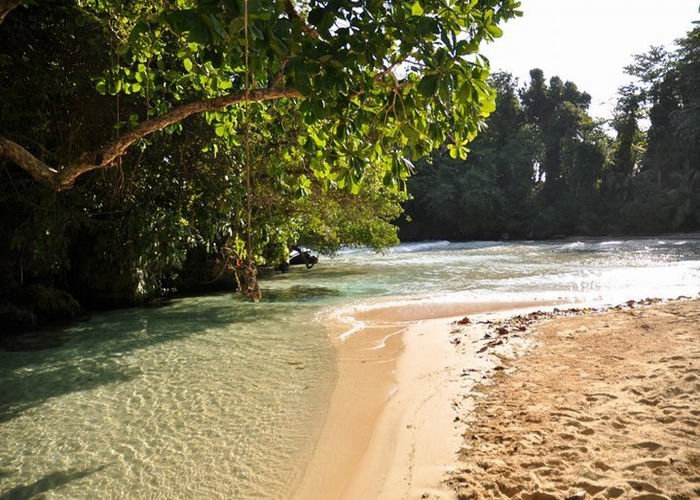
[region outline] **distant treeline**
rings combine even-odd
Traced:
[[[625,71],[634,78],[634,83],[620,88],[613,118],[606,122],[593,119],[588,113],[591,98],[574,84],[555,76],[547,81],[541,69],[532,69],[528,86],[520,86],[511,74],[494,74],[491,84],[498,89],[497,109],[487,121],[487,127],[470,146],[471,150],[466,161],[452,158],[446,148],[420,164],[408,184],[413,199],[407,202],[400,226],[402,240],[435,239],[453,239],[547,238],[567,235],[650,234],[674,231],[691,231],[700,229],[700,29],[696,28],[678,43],[678,49],[672,52],[656,47],[637,57]]]

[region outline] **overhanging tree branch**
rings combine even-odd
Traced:
[[[153,133],[180,122],[192,115],[221,110],[231,105],[247,101],[266,101],[287,98],[298,98],[303,96],[297,89],[290,89],[268,88],[270,89],[254,89],[247,92],[239,92],[215,98],[201,100],[181,105],[162,115],[145,121],[136,127],[96,150],[83,153],[78,160],[61,169],[53,168],[35,156],[23,147],[10,139],[0,136],[0,159],[8,160],[16,164],[38,181],[57,191],[70,190],[78,177],[90,171],[110,166],[136,142]]]
[[[21,0],[0,0],[0,24],[3,23],[6,16],[21,3]]]

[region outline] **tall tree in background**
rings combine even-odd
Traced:
[[[625,69],[634,81],[620,89],[618,102],[610,123],[614,137],[606,131],[603,123],[588,116],[590,97],[573,83],[554,77],[547,81],[543,72],[537,68],[531,71],[531,80],[525,88],[518,89],[509,75],[495,75],[491,84],[498,90],[497,108],[487,122],[487,129],[472,145],[468,161],[448,160],[445,155],[433,155],[432,166],[419,171],[408,183],[413,199],[406,204],[407,217],[401,224],[401,238],[481,239],[505,237],[542,238],[575,234],[594,235],[647,234],[700,228],[700,30],[696,28],[678,42],[678,50],[671,52],[655,47],[640,55]],[[649,123],[648,131],[642,129],[645,122]]]
[[[590,103],[590,96],[584,92],[579,92],[575,84],[571,82],[564,82],[558,77],[552,77],[548,85],[545,81],[544,75],[541,69],[533,69],[530,73],[531,79],[530,86],[523,92],[522,101],[527,114],[531,121],[537,126],[542,138],[545,153],[542,164],[542,172],[544,176],[543,197],[549,203],[556,201],[558,195],[562,190],[562,184],[565,180],[562,176],[562,154],[565,141],[574,138],[578,132],[584,114]]]
[[[406,205],[406,212],[411,222],[404,221],[401,225],[401,235],[403,239],[444,238],[452,239],[495,238],[510,234],[520,236],[524,224],[532,215],[535,168],[543,154],[536,128],[528,122],[519,100],[517,81],[508,73],[498,73],[493,76],[490,83],[497,89],[496,111],[488,118],[487,127],[473,143],[467,161],[452,158],[447,149],[434,153],[431,159],[420,163],[414,176],[409,179],[408,188],[413,198]]]
[[[639,120],[642,116],[641,103],[642,99],[640,89],[634,85],[627,85],[619,90],[619,97],[611,124],[616,134],[612,165],[605,178],[603,188],[607,197],[620,201],[627,201],[631,195],[631,180],[639,163],[642,149],[639,124]]]

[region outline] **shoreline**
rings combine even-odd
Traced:
[[[415,309],[415,304],[403,309],[399,307],[375,308],[357,315],[366,326],[343,340],[333,336],[337,359],[337,378],[316,444],[291,496],[295,499],[373,499],[426,498],[441,500],[456,498],[458,488],[451,480],[464,464],[458,461],[465,425],[476,412],[483,389],[496,381],[502,372],[504,359],[516,361],[540,348],[535,333],[544,324],[557,324],[568,317],[586,314],[596,317],[629,308],[657,304],[656,299],[588,309],[585,304],[544,301],[498,303],[434,304]],[[465,314],[470,318],[469,326],[456,324]],[[508,337],[501,337],[500,325],[507,325]],[[572,309],[559,309],[569,306],[580,306]],[[677,302],[672,299],[663,304]]]
[[[336,353],[336,379],[320,434],[309,459],[290,495],[294,499],[389,499],[418,497],[428,492],[436,498],[452,498],[450,490],[440,483],[455,464],[460,438],[452,403],[465,388],[465,380],[459,376],[465,360],[450,341],[450,322],[465,315],[502,315],[527,310],[550,308],[558,304],[550,301],[527,301],[527,302],[428,304],[417,306],[376,308],[358,314],[356,318],[364,323],[364,328],[344,338],[340,325],[331,325],[331,337]],[[472,362],[484,373],[492,363],[478,360],[474,349]],[[476,384],[469,381],[468,391]]]
[[[227,284],[216,284],[209,288],[193,290],[187,289],[180,291],[166,291],[128,303],[127,302],[101,306],[89,305],[78,300],[82,310],[76,317],[43,320],[38,324],[29,328],[13,328],[7,336],[0,338],[0,350],[10,351],[23,350],[36,350],[55,344],[56,340],[52,337],[66,329],[83,323],[94,316],[127,310],[167,307],[174,302],[182,299],[208,297],[222,295],[237,294],[236,290]],[[404,240],[400,244],[414,244],[443,242],[452,243],[504,243],[509,244],[550,242],[555,243],[570,242],[600,242],[618,238],[621,242],[651,239],[686,240],[700,240],[700,232],[693,231],[688,233],[676,232],[640,235],[636,234],[587,235],[567,235],[561,238],[520,239],[522,238],[482,240]],[[271,276],[276,276],[277,272],[272,268],[265,268],[260,271],[266,275],[262,283]],[[59,287],[51,287],[55,292],[71,294],[72,290]],[[7,304],[15,304],[11,301]]]

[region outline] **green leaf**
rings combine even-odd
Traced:
[[[233,85],[231,81],[227,79],[223,80],[218,81],[218,88],[222,90],[226,90],[231,89]]]
[[[415,0],[411,7],[411,12],[413,16],[421,16],[424,14],[424,10],[421,4],[418,0]]]
[[[498,38],[502,36],[503,35],[503,31],[495,24],[488,24],[486,28],[487,30],[493,37]]]
[[[456,159],[458,156],[458,147],[454,144],[450,144],[446,147],[448,147],[449,154],[452,159]]]
[[[418,90],[423,96],[428,98],[433,97],[437,89],[439,81],[438,75],[433,74],[429,74],[424,76],[421,80],[418,85]]]
[[[225,125],[219,125],[215,127],[215,134],[219,137],[220,137],[224,136],[226,132],[226,129]]]
[[[191,60],[192,59],[186,58],[183,60],[183,64],[187,72],[191,72],[193,68],[193,64]]]

